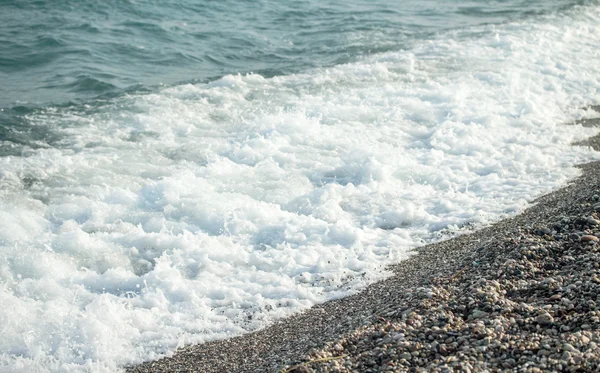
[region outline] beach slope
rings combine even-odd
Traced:
[[[523,368],[529,371],[563,370],[596,371],[600,370],[600,298],[600,224],[600,161],[580,166],[581,176],[566,187],[540,198],[521,214],[470,234],[420,248],[418,254],[392,267],[393,276],[370,286],[358,294],[316,306],[306,312],[284,319],[265,329],[238,337],[183,348],[171,357],[129,368],[129,372],[218,372],[403,371],[407,370],[438,371]],[[600,150],[600,135],[581,144]],[[583,125],[600,125],[600,120],[587,120]]]

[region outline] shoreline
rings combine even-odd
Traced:
[[[280,320],[266,328],[233,338],[184,347],[169,357],[128,368],[127,372],[243,372],[378,371],[413,370],[420,366],[424,371],[455,369],[558,369],[574,366],[584,370],[600,369],[600,353],[591,353],[570,340],[572,334],[581,332],[590,343],[600,342],[600,322],[590,321],[587,313],[600,311],[600,303],[586,308],[585,324],[580,323],[568,330],[561,330],[561,311],[554,309],[555,300],[549,301],[548,290],[539,284],[561,268],[553,269],[548,260],[585,257],[587,249],[600,250],[596,240],[581,242],[583,235],[573,236],[579,232],[594,234],[596,228],[565,223],[564,232],[552,229],[563,217],[574,216],[581,218],[591,216],[594,194],[600,195],[600,161],[578,166],[583,174],[563,188],[534,200],[531,206],[520,214],[474,232],[416,249],[417,255],[389,267],[392,276],[367,287],[355,295],[317,305],[306,311]],[[465,345],[478,353],[484,350],[494,351],[491,340],[513,342],[509,356],[498,355],[499,366],[491,365],[466,352]],[[588,260],[571,260],[568,269],[575,275],[589,275]],[[561,341],[549,350],[539,346],[543,339],[531,340],[522,333],[530,333]],[[495,301],[485,306],[479,302],[473,307],[475,295],[483,292],[487,294],[497,292]],[[483,333],[477,329],[484,320],[498,322],[498,328]],[[600,134],[579,144],[600,150]],[[503,266],[507,261],[515,265],[514,276],[507,279],[507,270]],[[586,126],[600,126],[600,119],[589,119],[578,123]],[[546,368],[537,368],[534,360],[527,360],[531,354],[545,364]],[[531,345],[519,345],[513,338],[517,336]],[[564,287],[588,284],[580,279]],[[553,322],[537,322],[547,313]],[[591,296],[580,296],[582,302],[595,301]],[[487,344],[481,349],[475,348],[481,339]],[[558,257],[544,257],[543,252],[552,252]],[[519,253],[525,246],[532,256]],[[510,304],[508,313],[498,309]],[[450,318],[440,324],[436,320],[440,318]],[[491,288],[490,281],[496,281],[495,290]],[[501,365],[510,359],[509,367]],[[471,300],[460,298],[472,295]],[[600,266],[594,270],[600,274]]]

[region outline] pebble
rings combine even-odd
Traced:
[[[593,226],[595,226],[599,224],[600,224],[600,222],[592,217],[589,217],[585,220],[587,220],[587,223]]]
[[[477,309],[475,309],[472,314],[472,317],[475,318],[480,318],[487,317],[488,315],[488,313]]]
[[[579,239],[583,242],[598,241],[599,239],[598,237],[591,235],[585,235],[583,236]]]
[[[578,352],[572,345],[568,343],[564,343],[563,345],[563,349],[564,351],[573,352]]]
[[[537,234],[541,236],[546,235],[551,235],[552,233],[552,231],[550,229],[546,228],[541,228],[537,230],[536,233]]]
[[[554,318],[549,314],[545,312],[536,317],[536,322],[543,325],[546,324],[550,324],[554,322]]]

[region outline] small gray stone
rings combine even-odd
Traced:
[[[569,236],[570,239],[575,240],[579,240],[581,236],[579,234],[575,233],[570,233]]]
[[[543,313],[536,317],[536,322],[539,324],[544,325],[553,323],[554,320],[552,316],[546,312]]]
[[[553,232],[549,229],[544,227],[545,228],[541,228],[536,231],[536,234],[540,236],[549,235],[553,234],[551,233]]]
[[[403,333],[396,333],[392,336],[393,340],[404,340],[405,336]]]
[[[586,220],[589,225],[596,226],[596,225],[600,224],[600,222],[592,217],[588,217]]]
[[[412,356],[410,353],[406,352],[405,352],[399,355],[400,360],[401,359],[409,360],[413,357]]]
[[[483,318],[488,316],[489,314],[489,313],[482,311],[478,309],[475,309],[472,314],[473,318]]]

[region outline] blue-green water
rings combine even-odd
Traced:
[[[269,77],[355,61],[359,56],[406,48],[417,39],[426,38],[440,31],[487,23],[500,23],[568,8],[583,1],[578,0],[442,1],[356,1],[321,1],[313,0],[291,1],[265,0],[252,1],[132,0],[84,1],[58,1],[2,0],[0,7],[0,109],[16,105],[61,104],[71,101],[82,102],[98,96],[111,97],[125,92],[151,90],[157,85],[196,81],[209,81],[227,74],[253,72]]]

